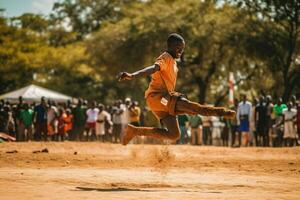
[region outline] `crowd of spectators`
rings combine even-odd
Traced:
[[[66,140],[75,141],[94,141],[113,142],[117,143],[120,139],[120,135],[128,123],[131,123],[135,125],[140,125],[141,111],[136,101],[131,101],[128,97],[123,104],[123,100],[118,100],[111,106],[105,106],[102,104],[98,104],[94,101],[89,103],[80,99],[75,105],[69,101],[65,103],[57,103],[51,100],[47,100],[43,96],[39,104],[24,102],[21,96],[17,104],[11,104],[10,102],[1,100],[0,105],[0,132],[8,133],[10,135],[16,138],[17,141],[62,141]]]
[[[240,147],[241,146],[260,146],[267,147],[271,146],[275,147],[290,146],[298,146],[300,137],[300,103],[297,101],[295,96],[292,96],[291,100],[286,103],[283,102],[282,98],[278,98],[275,104],[273,103],[270,95],[266,96],[260,96],[259,99],[254,98],[253,102],[248,101],[246,95],[241,95],[240,101],[237,99],[234,100],[234,106],[231,108],[237,112],[236,118],[230,120],[213,116],[192,116],[187,118],[186,116],[179,116],[179,123],[182,134],[180,143],[188,143],[182,138],[189,138],[189,131],[191,136],[190,144]]]
[[[113,105],[104,105],[94,101],[88,102],[80,99],[74,104],[70,101],[64,103],[60,103],[42,98],[39,104],[24,102],[21,96],[17,104],[12,104],[1,100],[0,105],[0,131],[15,137],[17,141],[96,141],[118,143],[120,142],[120,137],[128,123],[137,126],[152,126],[156,127],[161,126],[159,122],[151,112],[147,108],[141,109],[137,101],[133,101],[128,97],[125,101],[119,100],[115,101]],[[233,108],[238,113],[235,119],[227,119],[214,116],[205,116],[197,115],[193,116],[179,115],[178,120],[181,133],[181,138],[175,143],[180,144],[230,146],[236,147],[243,146],[274,146],[274,147],[298,145],[298,139],[300,139],[300,104],[293,95],[292,100],[285,104],[280,97],[274,105],[271,96],[262,96],[258,99],[254,99],[252,103],[248,101],[246,96],[242,95],[241,100],[235,99]],[[162,143],[152,138],[137,137],[131,142],[136,143]]]

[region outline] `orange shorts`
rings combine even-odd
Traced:
[[[176,103],[180,97],[181,97],[185,96],[181,94],[176,92],[171,92],[173,93],[150,93],[146,98],[146,102],[151,111],[153,112],[158,119],[162,119],[169,115],[176,116]]]

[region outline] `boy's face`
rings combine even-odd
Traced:
[[[175,45],[174,46],[174,50],[173,48],[174,55],[176,59],[180,58],[183,52],[184,52],[185,44],[184,42],[181,42]]]
[[[173,44],[169,46],[168,47],[168,52],[176,59],[180,58],[183,52],[184,52],[185,44],[184,42],[179,42],[174,44]]]

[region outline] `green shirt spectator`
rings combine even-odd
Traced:
[[[72,112],[74,119],[73,117],[74,123],[74,125],[77,126],[84,126],[86,122],[86,110],[87,109],[83,108],[83,106],[78,106],[74,108]]]
[[[200,115],[194,115],[189,117],[189,121],[191,128],[197,128],[202,124],[202,120]]]
[[[282,105],[275,104],[273,108],[273,110],[276,116],[278,116],[282,115],[282,111],[287,108],[287,105],[285,104],[280,104]]]
[[[27,110],[22,110],[20,113],[20,120],[22,121],[26,128],[27,127],[28,127],[32,125],[33,121],[33,110],[29,109],[25,109]]]
[[[188,122],[188,118],[187,115],[178,115],[178,118],[179,126],[183,126],[181,127],[186,126],[186,122]]]

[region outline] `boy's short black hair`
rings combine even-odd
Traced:
[[[168,48],[169,46],[173,46],[175,43],[175,45],[179,43],[183,43],[184,41],[183,37],[180,35],[176,33],[173,33],[169,35],[167,41]]]

